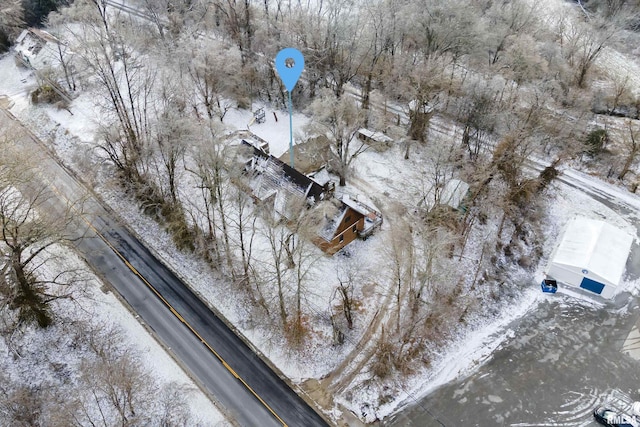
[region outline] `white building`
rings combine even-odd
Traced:
[[[448,205],[454,209],[459,209],[461,206],[469,191],[470,186],[466,182],[456,179],[450,179],[445,185],[440,196],[440,203]]]
[[[61,41],[46,31],[34,28],[30,28],[23,31],[18,37],[14,48],[16,56],[20,63],[30,68],[41,70],[48,67],[54,67],[59,65],[61,61],[60,57],[61,53],[67,55],[66,48]]]
[[[633,241],[633,237],[625,232],[605,222],[580,217],[571,220],[566,227],[559,244],[552,255],[547,270],[547,276],[558,281],[559,285],[565,285],[582,289],[610,299],[616,294],[622,278]]]

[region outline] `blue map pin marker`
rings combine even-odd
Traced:
[[[301,52],[294,48],[285,48],[278,53],[275,59],[275,66],[280,76],[281,80],[288,92],[292,91],[301,75],[304,68],[304,58]]]

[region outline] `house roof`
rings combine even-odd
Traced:
[[[338,203],[336,199],[322,203],[326,206],[319,207],[324,215],[320,222],[320,226],[318,228],[318,235],[328,242],[332,240],[335,236],[338,228],[342,222],[348,210],[348,206],[343,203]]]
[[[356,200],[352,199],[348,194],[344,194],[341,199],[344,204],[352,209],[357,212],[365,216],[369,215],[376,210]]]
[[[349,207],[356,212],[359,213],[365,217],[364,232],[367,233],[373,232],[376,227],[382,224],[382,214],[374,208],[358,200],[352,199],[348,194],[344,194],[341,199],[341,200],[344,205]]]
[[[310,178],[273,156],[266,153],[260,148],[248,141],[242,139],[242,145],[252,147],[254,156],[248,162],[253,173],[249,184],[255,197],[264,201],[273,197],[274,213],[292,220],[308,202],[317,203],[325,198],[325,188]]]
[[[42,40],[46,42],[48,42],[61,43],[59,39],[54,36],[46,31],[40,29],[34,28],[29,28],[28,31]]]
[[[61,44],[61,41],[46,31],[34,28],[30,28],[23,31],[16,40],[16,44],[14,48],[17,54],[27,65],[35,68],[39,68],[52,65],[59,62],[58,53],[56,45]]]
[[[551,263],[568,267],[574,269],[585,270],[598,276],[607,281],[609,285],[616,286],[620,283],[633,240],[632,236],[621,230],[605,222],[581,217],[576,217],[569,222],[557,248],[552,256]]]
[[[278,175],[283,178],[294,186],[302,190],[305,198],[312,198],[314,202],[322,199],[325,191],[323,187],[312,179],[288,165],[282,161],[258,148],[246,140],[242,140],[243,144],[253,147],[255,157],[263,160],[263,165],[269,165],[268,167],[274,175]]]

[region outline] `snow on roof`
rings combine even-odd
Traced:
[[[382,142],[393,142],[393,139],[384,134],[380,132],[370,130],[365,128],[361,128],[358,132],[368,138],[375,141]]]
[[[444,187],[440,199],[440,203],[448,205],[454,209],[458,208],[467,194],[469,190],[469,186],[466,182],[456,179],[451,179],[446,183]]]
[[[16,40],[16,44],[18,45],[22,43],[26,36],[27,36],[28,32],[27,30],[23,30]]]
[[[344,204],[352,209],[357,212],[365,216],[369,216],[370,214],[375,213],[375,209],[370,207],[363,203],[357,200],[352,199],[348,194],[344,194],[341,199]]]
[[[34,68],[40,68],[53,65],[59,62],[57,46],[62,42],[49,33],[45,31],[33,28],[29,28],[21,33],[14,48],[16,53],[25,64]]]
[[[326,215],[323,221],[323,223],[319,230],[318,235],[326,241],[329,242],[335,237],[337,229],[342,222],[345,215],[348,209],[347,209],[346,205],[342,204],[334,215],[330,217]]]
[[[314,172],[307,175],[308,176],[320,185],[323,186],[330,182],[331,181],[331,177],[329,173],[326,169],[326,167],[323,167],[317,171]]]
[[[51,41],[51,42],[60,43],[60,40],[48,32],[37,28],[30,28],[27,30],[41,39],[48,42]]]
[[[621,230],[605,222],[577,216],[568,223],[559,245],[554,254],[551,262],[581,269],[585,269],[603,278],[615,286],[619,284],[622,277],[633,240],[632,236]]]

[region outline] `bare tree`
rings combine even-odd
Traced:
[[[224,25],[225,31],[225,35],[229,35],[234,43],[238,46],[241,54],[241,62],[243,67],[247,65],[249,57],[253,54],[252,49],[252,44],[254,36],[254,23],[253,10],[250,0],[217,0],[213,2],[214,12],[214,20],[216,26]]]
[[[618,180],[623,180],[629,171],[635,160],[640,150],[640,126],[633,124],[631,120],[626,121],[628,132],[623,138],[623,140],[627,153],[625,162],[618,176]]]
[[[207,7],[191,0],[180,0],[176,1],[160,0],[143,0],[143,5],[150,19],[156,28],[162,42],[169,48],[175,48],[180,36],[187,29],[189,29],[188,25],[193,18],[196,18],[195,14],[199,15],[203,12],[200,7]]]
[[[3,245],[5,258],[4,274],[5,288],[3,293],[10,299],[10,306],[19,310],[19,321],[36,323],[43,328],[50,325],[54,319],[49,304],[58,298],[70,298],[76,289],[72,286],[78,278],[73,270],[65,270],[51,278],[43,275],[41,270],[56,257],[51,252],[52,246],[69,241],[71,234],[67,231],[73,216],[72,211],[75,207],[68,204],[62,208],[51,188],[38,175],[38,154],[22,151],[17,145],[20,133],[12,134],[5,132],[0,141],[0,155],[2,159],[0,166],[0,241]]]
[[[537,3],[529,3],[518,0],[504,3],[493,3],[493,7],[487,12],[490,26],[492,30],[489,34],[488,46],[490,56],[489,61],[491,65],[496,64],[500,59],[503,52],[507,49],[510,39],[524,31],[528,27],[534,25],[538,16]]]
[[[242,288],[248,290],[251,295],[259,304],[265,308],[264,297],[260,288],[260,280],[252,280],[255,274],[254,267],[254,243],[256,235],[256,222],[258,218],[253,207],[253,202],[250,196],[250,190],[241,178],[235,177],[231,179],[237,188],[229,188],[233,193],[231,204],[233,212],[229,217],[229,222],[233,232],[232,242],[235,248],[240,251],[242,267],[242,273],[236,275],[239,283]],[[252,283],[255,283],[257,295],[253,293]]]
[[[16,37],[24,26],[24,8],[22,0],[5,0],[0,7],[0,33],[2,33],[8,38],[12,40]]]
[[[361,273],[362,266],[349,263],[339,268],[338,268],[336,272],[338,280],[338,285],[335,291],[340,300],[340,306],[348,329],[352,329],[354,325],[354,312],[356,303],[354,294],[357,282],[362,280]]]
[[[458,283],[458,278],[465,274],[457,270],[450,256],[457,239],[448,229],[426,223],[416,229],[416,257],[415,278],[409,291],[409,304],[414,321],[421,311],[427,309],[441,297],[449,295]]]
[[[217,117],[222,122],[226,114],[235,105],[232,101],[233,97],[239,95],[234,92],[238,84],[238,77],[237,73],[240,66],[239,59],[232,50],[222,46],[218,42],[206,40],[199,41],[196,50],[189,53],[192,57],[186,58],[185,62],[188,64],[188,73],[194,85],[196,97],[194,108],[197,113],[200,105],[204,105],[205,111],[209,118]]]
[[[590,22],[574,22],[570,25],[566,26],[565,31],[564,38],[567,42],[563,46],[563,52],[570,66],[576,69],[574,83],[581,88],[585,86],[587,74],[591,69],[596,60],[617,32],[616,24],[603,22],[597,23],[589,21]]]
[[[409,124],[408,134],[409,138],[406,147],[404,159],[408,159],[410,152],[410,141],[417,141],[424,143],[426,139],[426,134],[441,92],[442,92],[441,79],[444,69],[444,64],[433,60],[429,60],[411,67],[410,64],[405,64],[403,69],[407,70],[407,74],[400,85],[403,91],[403,95],[408,98],[407,101]]]
[[[161,90],[158,110],[155,114],[157,120],[153,128],[153,140],[155,144],[154,149],[159,155],[162,166],[162,170],[157,173],[161,180],[159,184],[160,188],[168,187],[163,196],[165,200],[177,207],[179,203],[177,189],[177,181],[179,177],[179,168],[183,162],[188,143],[194,139],[196,125],[187,115],[185,99],[179,89],[173,83],[177,77],[170,71],[162,76]],[[165,179],[167,184],[163,185]]]
[[[416,207],[427,213],[436,207],[442,202],[443,192],[448,182],[452,180],[454,175],[454,171],[459,167],[459,160],[462,155],[462,151],[458,146],[439,143],[434,142],[425,148],[426,156],[426,162],[425,167],[418,171],[404,184],[406,188],[414,188],[419,198]],[[444,200],[445,204],[449,200]]]
[[[608,115],[614,114],[620,105],[626,101],[631,101],[632,97],[630,84],[629,79],[629,75],[625,75],[624,77],[618,76],[613,77],[613,96],[611,100],[611,106],[607,108]]]
[[[275,288],[275,299],[277,303],[277,311],[279,315],[280,324],[284,327],[288,326],[290,312],[288,300],[289,290],[289,284],[287,280],[287,270],[289,266],[287,256],[288,245],[293,235],[291,231],[281,222],[279,216],[268,208],[261,210],[261,216],[263,224],[263,235],[266,239],[269,250],[267,259],[262,261],[262,268],[265,274],[261,274],[263,280],[270,284],[270,288]]]
[[[46,423],[45,403],[43,393],[39,393],[35,386],[31,387],[27,385],[16,384],[8,379],[0,375],[1,382],[0,387],[0,412],[3,416],[3,421],[11,425],[19,427],[27,427],[39,425]]]
[[[413,233],[410,223],[405,220],[394,226],[390,233],[389,243],[386,247],[386,255],[389,266],[388,271],[390,275],[389,279],[392,285],[394,302],[395,308],[395,312],[393,317],[395,325],[395,335],[400,334],[401,327],[404,317],[404,313],[407,308],[406,302],[409,290],[412,286],[412,281],[414,276],[415,262],[415,250],[412,233]]]
[[[370,96],[375,77],[383,73],[385,68],[387,68],[391,65],[387,57],[393,54],[399,41],[397,39],[396,28],[398,25],[398,19],[397,14],[400,3],[396,0],[383,0],[364,7],[363,11],[370,25],[364,29],[363,39],[369,46],[365,53],[366,59],[363,66],[364,82],[362,93],[362,109],[369,110]]]
[[[325,87],[331,87],[336,97],[341,97],[344,92],[345,85],[358,75],[367,56],[360,53],[364,46],[359,42],[365,27],[364,20],[356,8],[352,8],[350,3],[345,1],[328,2],[323,13],[322,30],[320,44],[317,48],[310,52],[311,56],[309,61],[310,67],[316,68],[320,77],[326,79]]]
[[[234,271],[231,251],[227,203],[229,198],[228,185],[228,170],[239,165],[231,164],[231,159],[220,137],[221,130],[218,122],[209,120],[207,127],[201,132],[199,139],[202,143],[194,146],[193,155],[196,167],[188,170],[197,177],[202,196],[202,203],[206,224],[202,227],[213,252],[216,266],[223,266],[223,259],[231,275]],[[222,248],[218,243],[222,241]]]
[[[331,151],[334,157],[333,167],[340,178],[340,186],[346,185],[346,180],[351,165],[354,159],[369,147],[356,137],[358,131],[363,125],[365,116],[352,97],[344,97],[338,98],[328,90],[324,90],[320,96],[310,104],[309,111],[315,116],[309,127],[310,132],[323,134],[329,137]]]
[[[469,157],[472,161],[476,161],[480,153],[481,149],[490,137],[496,126],[496,113],[497,106],[490,94],[490,89],[486,88],[473,89],[473,92],[469,95],[470,99],[464,99],[460,106],[459,119],[463,128],[462,139],[462,146],[468,150]]]
[[[279,317],[279,323],[284,329],[286,337],[292,345],[297,346],[302,343],[307,332],[305,301],[305,296],[309,291],[308,285],[312,277],[312,268],[321,253],[312,243],[316,231],[310,223],[314,221],[306,213],[306,203],[304,199],[293,196],[286,201],[288,205],[286,218],[283,213],[274,211],[273,206],[268,202],[258,205],[261,235],[268,248],[254,262],[266,296],[275,307]]]
[[[118,9],[113,9],[103,0],[82,0],[74,3],[72,7],[64,9],[59,21],[72,21],[78,17],[82,19],[79,26],[67,26],[69,32],[74,35],[74,49],[104,91],[100,101],[106,113],[106,118],[114,118],[116,126],[105,124],[103,134],[103,140],[100,146],[127,180],[136,183],[144,174],[147,168],[149,121],[150,104],[156,73],[155,68],[146,62],[141,51],[142,45],[134,47],[133,42],[137,40],[146,40],[148,34],[131,18],[120,16]]]
[[[403,48],[420,55],[422,62],[437,61],[444,59],[453,59],[470,52],[477,42],[476,28],[478,24],[477,17],[467,4],[457,1],[431,0],[424,3],[410,2],[400,12],[403,19]]]
[[[71,47],[69,42],[65,40],[64,34],[65,30],[64,25],[57,25],[62,19],[59,14],[53,13],[49,21],[49,32],[58,39],[55,43],[55,61],[51,66],[55,69],[55,74],[60,75],[61,70],[67,88],[69,92],[75,92],[77,88],[77,83],[78,59]],[[57,77],[49,80],[55,81],[59,80]]]
[[[302,344],[307,332],[308,327],[304,322],[309,320],[303,305],[303,301],[311,291],[309,285],[313,279],[313,268],[316,262],[322,255],[318,248],[312,244],[312,239],[316,237],[314,234],[317,230],[314,229],[308,216],[304,215],[304,210],[294,222],[290,223],[289,226],[293,233],[289,236],[286,247],[287,254],[292,272],[291,272],[294,291],[294,301],[293,320],[289,323],[288,330],[288,335],[290,340],[294,345],[298,346]]]
[[[86,354],[79,367],[78,377],[57,411],[60,420],[65,420],[65,425],[83,426],[88,425],[126,426],[151,425],[180,426],[189,424],[191,416],[187,406],[185,393],[190,391],[171,383],[163,390],[159,390],[159,386],[145,367],[137,354],[125,344],[126,340],[121,330],[112,326],[96,325],[80,325],[87,328],[77,332],[77,345],[84,347]]]

